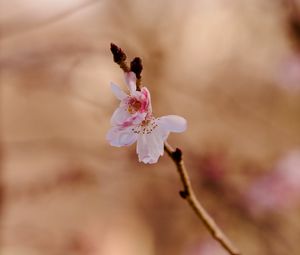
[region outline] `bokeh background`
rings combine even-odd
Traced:
[[[109,119],[118,102],[111,93],[109,84],[112,80],[125,88],[122,72],[112,60],[109,45],[114,42],[125,50],[129,58],[140,56],[144,62],[143,83],[151,90],[155,116],[178,114],[188,119],[188,130],[182,134],[171,134],[168,143],[181,148],[198,197],[220,226],[245,255],[300,255],[300,31],[300,1],[296,0],[167,0],[163,1],[129,0],[2,0],[0,4],[0,66],[1,70],[0,107],[0,255],[222,255],[226,254],[212,238],[187,205],[177,194],[181,187],[174,165],[166,155],[156,165],[145,165],[137,162],[134,145],[128,148],[113,148],[106,142],[105,135],[110,126]]]

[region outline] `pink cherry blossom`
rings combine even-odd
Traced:
[[[136,142],[137,142],[137,152],[139,161],[145,163],[156,163],[161,155],[162,156],[164,152],[164,144],[170,132],[181,132],[185,131],[187,124],[185,119],[179,116],[173,115],[164,116],[159,118],[155,118],[152,113],[150,94],[147,88],[143,87],[140,91],[136,91],[136,79],[134,73],[125,73],[125,79],[129,89],[129,94],[127,94],[114,84],[111,85],[113,93],[121,101],[119,106],[115,111],[111,119],[112,128],[108,132],[106,137],[110,144],[117,147],[128,146]]]
[[[150,94],[147,88],[145,87],[142,88],[141,91],[136,91],[136,77],[134,73],[130,72],[125,74],[125,80],[127,85],[129,89],[129,93],[128,94],[121,90],[119,86],[111,82],[111,87],[112,91],[116,97],[120,100],[120,104],[113,114],[111,118],[111,125],[123,125],[128,126],[131,124],[136,124],[136,121],[142,121],[146,117],[147,113],[152,111],[151,107],[151,103]]]
[[[283,209],[287,209],[296,205],[299,204],[300,192],[300,150],[295,150],[289,152],[280,159],[275,165],[272,172],[268,173],[254,182],[247,191],[245,195],[245,200],[250,211],[254,214],[260,214],[265,212],[280,211]]]
[[[124,146],[128,146],[137,141],[137,149],[136,149],[138,156],[140,162],[147,163],[156,163],[159,157],[163,155],[164,151],[164,144],[170,132],[181,132],[185,131],[186,127],[186,120],[179,116],[173,115],[169,115],[158,118],[149,117],[137,124],[133,124],[135,121],[131,121],[129,126],[124,125],[116,125],[112,127],[109,131],[107,135],[107,139],[113,147],[114,146],[119,147]]]

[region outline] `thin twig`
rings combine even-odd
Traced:
[[[192,188],[190,179],[187,172],[184,162],[182,158],[182,152],[177,147],[175,151],[168,143],[165,143],[164,149],[174,162],[177,168],[181,181],[183,185],[183,189],[180,193],[180,196],[187,201],[198,217],[203,223],[209,231],[214,239],[221,244],[228,253],[232,255],[242,255],[233,245],[227,237],[204,208],[198,200]]]
[[[176,165],[184,189],[180,193],[181,197],[186,200],[192,208],[196,214],[201,220],[212,235],[214,239],[222,245],[224,249],[232,255],[241,255],[241,253],[233,246],[229,240],[211,217],[197,199],[192,188],[191,184],[186,168],[182,159],[182,152],[177,147],[175,151],[167,142],[164,147],[166,152],[172,159]],[[134,72],[137,78],[137,90],[140,90],[141,74],[143,68],[141,59],[137,57],[132,60],[129,68],[126,62],[127,57],[124,51],[119,47],[111,42],[111,51],[113,55],[114,62],[118,64],[125,73],[130,71]]]

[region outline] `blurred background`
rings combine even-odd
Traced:
[[[172,161],[165,155],[154,165],[145,165],[137,162],[134,145],[128,148],[113,148],[106,142],[105,135],[110,127],[110,116],[118,104],[110,89],[109,83],[113,81],[125,88],[122,72],[113,61],[109,48],[111,41],[123,48],[130,59],[139,55],[144,62],[143,83],[151,90],[155,116],[178,114],[188,119],[188,131],[179,135],[173,134],[168,138],[171,145],[181,148],[196,192],[200,200],[225,232],[245,255],[300,255],[300,0],[186,0],[147,1],[143,0],[13,0],[0,2],[0,82],[0,255],[222,255],[226,254],[213,239],[185,202],[178,195],[181,185]]]

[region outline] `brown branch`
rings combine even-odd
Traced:
[[[164,148],[167,153],[171,158],[174,162],[177,168],[181,181],[183,185],[183,190],[180,192],[180,196],[187,201],[198,217],[203,223],[211,234],[214,239],[231,255],[242,255],[233,245],[227,237],[204,208],[198,200],[192,188],[190,179],[187,172],[184,162],[182,158],[182,152],[177,147],[175,151],[166,141]]]
[[[241,255],[241,253],[233,246],[229,240],[211,217],[197,199],[192,188],[191,184],[186,168],[182,159],[182,152],[178,148],[175,150],[166,142],[164,148],[167,153],[172,159],[176,165],[184,189],[180,193],[181,197],[187,201],[192,208],[196,214],[201,220],[209,231],[215,240],[221,244],[225,250],[229,252],[229,254],[234,255]],[[123,50],[115,44],[111,43],[111,51],[113,55],[114,62],[118,64],[124,72],[130,71],[134,72],[137,78],[137,90],[140,90],[141,77],[141,73],[143,69],[142,63],[141,59],[137,57],[132,60],[130,64],[130,70],[126,62],[127,57]]]

